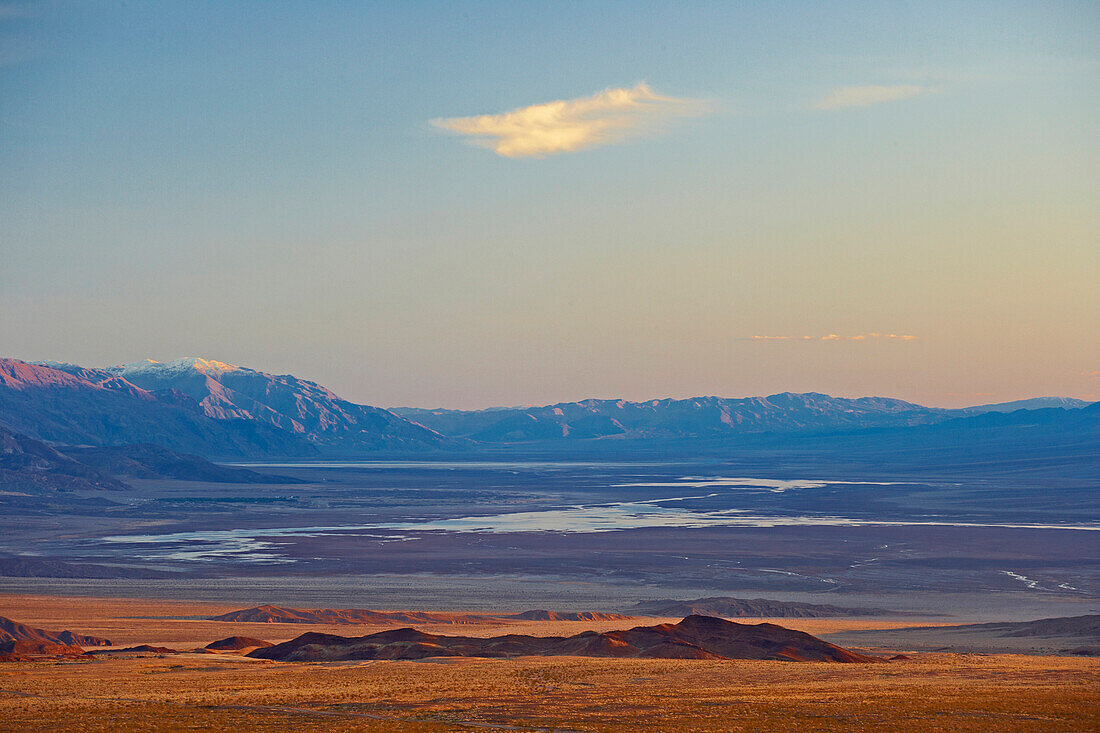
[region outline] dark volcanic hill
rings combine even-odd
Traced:
[[[641,615],[661,617],[679,617],[693,614],[729,618],[806,618],[867,616],[891,613],[880,609],[842,607],[834,605],[776,601],[767,599],[740,599],[729,597],[710,597],[691,600],[664,599],[640,602],[631,607],[631,611]]]
[[[73,646],[111,646],[110,640],[92,636],[76,634],[70,631],[53,632],[27,626],[4,617],[0,617],[0,642],[7,641],[45,643]]]
[[[878,660],[833,645],[805,633],[770,624],[746,625],[706,616],[689,616],[678,623],[599,633],[591,631],[568,637],[535,637],[523,635],[510,635],[486,638],[434,635],[408,628],[382,632],[361,637],[346,637],[308,632],[290,641],[249,652],[250,657],[287,661],[327,661],[381,659],[417,659],[435,657],[585,656],[590,657],[693,659],[742,659],[800,661],[869,662]]]
[[[251,637],[237,636],[234,636],[212,642],[204,647],[206,649],[220,651],[237,651],[248,648],[257,647],[269,647],[273,645],[269,642]]]
[[[165,364],[152,363],[102,370],[66,364],[32,364],[12,359],[0,359],[0,424],[39,440],[70,445],[103,446],[148,443],[183,453],[244,456],[312,456],[324,449],[367,451],[383,449],[419,449],[449,444],[448,440],[433,431],[383,409],[346,402],[312,382],[199,359],[182,360]]]

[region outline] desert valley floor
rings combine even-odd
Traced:
[[[558,730],[610,731],[655,730],[1095,730],[1100,706],[1100,639],[1093,628],[1098,610],[1098,513],[1088,479],[1041,469],[1000,474],[995,467],[842,464],[756,453],[719,461],[515,459],[315,462],[250,465],[286,480],[261,484],[131,479],[131,490],[3,497],[7,512],[0,520],[0,615],[29,626],[106,637],[113,644],[78,659],[5,663],[0,670],[0,729],[77,729]],[[307,631],[355,637],[407,625],[432,634],[566,636],[681,620],[638,612],[639,603],[729,595],[867,609],[860,617],[736,619],[751,624],[766,620],[890,662],[844,664],[758,660],[553,657],[387,659],[285,662],[201,649],[231,635],[282,643]],[[584,621],[492,620],[464,623],[362,625],[218,622],[209,617],[262,604],[315,608],[409,609],[461,614],[500,614],[535,609],[616,613],[632,617]],[[1054,617],[1084,618],[1085,628],[1065,637],[946,627],[987,622],[1021,622]],[[120,651],[148,644],[152,651]]]

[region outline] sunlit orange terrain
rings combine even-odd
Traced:
[[[443,731],[486,729],[613,731],[862,730],[945,730],[1012,731],[1095,730],[1100,723],[1100,660],[1087,657],[921,653],[884,663],[843,664],[732,660],[603,659],[574,657],[495,659],[428,659],[419,661],[277,662],[243,657],[243,651],[107,654],[92,659],[9,663],[0,668],[0,730],[181,730],[185,729]],[[223,605],[116,599],[48,599],[44,597],[6,597],[5,612],[23,612],[27,622],[88,632],[110,632],[117,646],[171,641],[176,649],[196,649],[235,633],[279,643],[302,632],[296,624],[231,624],[179,617],[224,611]],[[518,630],[537,635],[537,621],[478,629],[482,635]],[[782,619],[784,625],[821,633],[830,621]],[[377,629],[358,625],[337,633],[359,636]],[[544,635],[563,632],[564,622],[545,622]],[[870,619],[840,621],[842,627],[877,625]],[[116,633],[129,623],[134,628],[130,635]],[[638,624],[619,621],[618,629]],[[580,631],[576,621],[564,628]],[[170,627],[158,636],[157,625]]]

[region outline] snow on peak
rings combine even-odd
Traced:
[[[141,362],[127,364],[112,368],[117,374],[128,375],[144,373],[163,373],[195,371],[205,374],[218,374],[231,371],[242,370],[239,366],[215,360],[211,360],[200,357],[185,357],[162,363],[152,359],[147,359]]]

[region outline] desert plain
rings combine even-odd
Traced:
[[[775,661],[526,657],[507,659],[438,658],[415,661],[277,662],[230,653],[196,652],[212,641],[236,634],[280,643],[309,630],[357,637],[388,627],[219,622],[207,618],[240,607],[233,604],[155,599],[105,598],[7,594],[0,596],[0,614],[37,627],[65,629],[109,638],[115,645],[88,659],[7,663],[0,670],[0,730],[340,730],[393,731],[526,730],[628,731],[877,730],[1088,731],[1100,725],[1100,661],[1097,657],[1010,653],[988,654],[885,649],[870,643],[864,649],[890,661],[861,664],[801,663]],[[636,619],[603,621],[510,621],[422,626],[425,632],[477,636],[516,633],[545,636],[630,627],[669,619]],[[851,618],[772,619],[774,623],[821,636],[919,626],[929,630],[948,624],[943,619]],[[139,643],[178,649],[175,653],[112,652]]]

